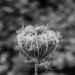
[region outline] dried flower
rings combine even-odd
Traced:
[[[59,42],[59,40],[61,37],[60,32],[54,32],[52,29],[51,31],[49,26],[41,25],[43,26],[36,26],[34,27],[30,25],[26,27],[19,30],[18,33],[17,37],[19,46],[20,46],[21,50],[20,49],[20,54],[24,59],[24,61],[28,63],[32,62],[36,62],[36,61],[40,62],[44,59],[54,50],[55,50]],[[38,63],[39,66],[41,63]]]

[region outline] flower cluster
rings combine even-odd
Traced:
[[[19,46],[20,46],[21,50],[20,49],[20,54],[24,59],[24,61],[29,63],[30,62],[35,62],[37,60],[39,62],[47,56],[54,50],[55,50],[59,42],[59,40],[61,37],[60,32],[55,32],[52,30],[50,30],[50,27],[46,25],[45,27],[45,25],[39,26],[35,26],[35,27],[30,25],[24,28],[22,28],[16,33],[18,33],[17,37]]]

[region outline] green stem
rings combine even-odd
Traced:
[[[37,73],[38,64],[36,60],[35,65],[35,75],[39,75]]]

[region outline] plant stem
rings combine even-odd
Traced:
[[[37,75],[37,71],[38,65],[36,64],[38,64],[36,60],[35,65],[35,75]]]

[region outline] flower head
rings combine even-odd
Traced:
[[[30,60],[35,61],[34,59],[40,60],[39,61],[43,59],[48,55],[54,50],[55,50],[59,42],[59,40],[61,37],[60,32],[53,32],[55,31],[48,29],[51,27],[43,25],[41,26],[36,26],[34,27],[30,25],[26,27],[19,30],[18,33],[17,37],[18,41],[18,43],[20,47],[22,50],[21,49],[21,54],[26,58],[30,57],[29,58]]]

